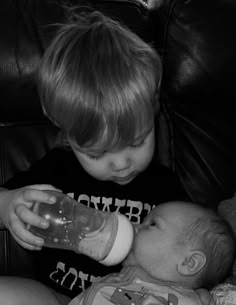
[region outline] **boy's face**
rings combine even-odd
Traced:
[[[126,260],[125,265],[133,264],[138,265],[151,275],[156,278],[175,281],[176,270],[177,264],[186,253],[188,246],[184,244],[181,238],[184,231],[185,225],[191,209],[185,209],[186,205],[175,202],[161,204],[154,209],[153,209],[141,225],[136,228],[136,233],[133,248],[130,254]]]
[[[127,184],[133,180],[137,175],[146,169],[152,159],[155,145],[155,141],[154,128],[152,129],[145,138],[138,142],[133,145],[119,151],[113,152],[105,152],[100,155],[94,155],[89,152],[80,151],[71,146],[76,156],[82,167],[86,170],[88,174],[99,180],[108,181],[112,181],[121,185]]]

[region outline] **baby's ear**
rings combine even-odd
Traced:
[[[205,254],[201,251],[192,251],[187,254],[182,261],[180,261],[177,267],[177,270],[180,274],[185,276],[194,275],[201,271],[205,265],[206,263],[206,258]]]

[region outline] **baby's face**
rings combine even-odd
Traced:
[[[185,209],[186,205],[177,202],[162,204],[153,209],[141,225],[137,227],[133,249],[127,259],[127,264],[137,264],[154,277],[164,280],[173,280],[176,273],[176,266],[187,250],[187,246],[182,239],[186,222],[191,209]]]

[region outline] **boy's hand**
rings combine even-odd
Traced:
[[[0,191],[0,218],[4,226],[9,230],[16,241],[23,247],[30,250],[40,250],[44,243],[43,239],[34,235],[26,229],[26,225],[28,224],[36,226],[40,228],[48,228],[48,222],[43,218],[34,213],[30,209],[35,201],[39,201],[50,204],[55,204],[56,198],[42,190],[52,190],[61,191],[50,185],[33,185],[13,190],[5,190]]]

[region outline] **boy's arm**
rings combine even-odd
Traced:
[[[45,220],[34,213],[31,209],[32,206],[35,201],[40,201],[51,204],[55,202],[56,199],[42,190],[51,190],[49,189],[60,191],[57,187],[59,185],[67,184],[67,178],[62,174],[61,176],[61,165],[64,164],[65,159],[71,160],[71,154],[74,156],[71,152],[66,151],[63,149],[54,149],[50,151],[40,160],[31,165],[29,169],[23,172],[16,173],[11,179],[7,180],[5,184],[0,187],[0,228],[7,228],[15,240],[22,246],[30,250],[38,250],[42,248],[43,242],[41,238],[35,236],[26,229],[26,225],[28,224],[43,228],[47,228],[48,224]],[[74,165],[73,160],[72,163]]]
[[[34,235],[26,229],[26,224],[30,224],[36,226],[40,228],[48,228],[48,223],[44,219],[40,217],[31,210],[32,205],[36,201],[44,202],[49,204],[53,204],[56,200],[55,196],[51,195],[43,190],[59,190],[50,185],[33,185],[25,187],[12,190],[1,188],[0,193],[0,228],[7,228],[10,232],[14,239],[23,247],[30,250],[40,250],[42,247],[44,242],[43,239],[38,237]]]
[[[0,207],[3,200],[2,199],[2,192],[7,189],[4,189],[6,188],[0,187]],[[0,229],[6,228],[6,227],[2,221],[1,214],[0,216]]]

